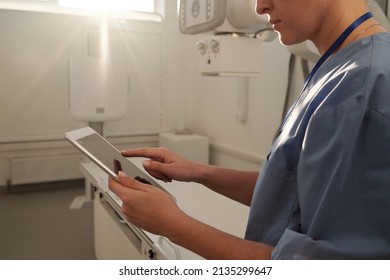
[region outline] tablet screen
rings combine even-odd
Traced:
[[[142,172],[132,163],[126,158],[122,156],[120,152],[113,146],[96,132],[92,132],[89,128],[88,130],[79,130],[82,131],[86,131],[87,135],[85,135],[78,137],[71,137],[67,138],[72,142],[75,143],[77,147],[101,168],[111,176],[117,180],[117,175],[119,171],[122,171],[128,175],[133,177],[140,182],[150,184],[162,189],[160,185],[150,178],[146,179],[144,178],[146,174]]]
[[[79,145],[89,152],[92,157],[99,161],[106,167],[110,170],[107,171],[112,171],[116,174],[121,170],[130,175],[133,170],[123,170],[123,166],[122,161],[127,160],[121,155],[119,151],[109,144],[101,137],[97,134],[91,134],[75,141],[79,144]]]

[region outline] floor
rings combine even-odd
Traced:
[[[0,260],[74,260],[95,259],[93,232],[93,216],[92,203],[86,203],[79,209],[68,209],[74,198],[84,194],[84,181],[78,179],[77,181],[12,187],[11,192],[0,192]]]

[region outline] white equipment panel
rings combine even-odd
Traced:
[[[127,68],[128,61],[116,59],[115,60],[94,58],[85,56],[81,57],[72,57],[69,61],[69,82],[70,104],[70,110],[73,117],[80,121],[97,122],[114,120],[119,119],[125,116],[127,109],[127,98],[129,90],[129,76]]]
[[[254,38],[227,36],[208,36],[197,43],[200,54],[200,70],[202,74],[207,75],[234,76],[242,76],[247,77],[252,76],[256,76],[260,75],[261,61],[260,55],[261,41]]]

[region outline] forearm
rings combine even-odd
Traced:
[[[214,166],[199,164],[196,170],[196,176],[194,179],[194,181],[203,185],[214,191],[232,199],[239,202],[249,206],[251,202],[253,192],[256,182],[258,176],[258,172],[248,171],[244,171],[234,170],[226,168]]]
[[[241,171],[203,164],[191,161],[171,152],[165,148],[142,148],[140,149],[130,150],[121,152],[125,156],[140,156],[149,158],[149,160],[144,161],[143,166],[153,177],[168,182],[173,180],[184,181],[191,181],[201,183],[212,190],[241,203],[246,205],[250,205],[251,200],[258,173],[256,172]]]
[[[239,238],[228,234],[202,223],[184,214],[183,218],[176,220],[176,225],[174,231],[167,236],[171,241],[196,253],[206,259],[270,259],[271,257],[272,246]]]

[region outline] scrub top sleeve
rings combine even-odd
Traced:
[[[326,253],[328,257],[339,258],[384,258],[389,257],[388,246],[390,239],[390,222],[388,218],[390,211],[390,190],[389,186],[390,178],[389,165],[390,167],[389,131],[390,125],[389,121],[375,111],[368,107],[365,99],[353,99],[335,108],[330,108],[314,114],[308,126],[298,167],[299,198],[301,207],[301,223],[302,231],[313,239],[326,241],[339,251],[333,254]],[[318,246],[318,252],[312,251],[307,258],[318,258],[324,255]]]
[[[306,134],[302,146],[302,150],[298,166],[298,178],[301,208],[307,210],[302,215],[303,220],[311,220],[316,210],[321,203],[330,203],[330,206],[337,201],[329,200],[329,191],[334,192],[331,198],[337,198],[336,192],[341,192],[343,187],[348,181],[350,174],[353,155],[359,129],[364,113],[362,106],[358,101],[354,101],[335,108],[330,108],[313,115],[307,127]]]

